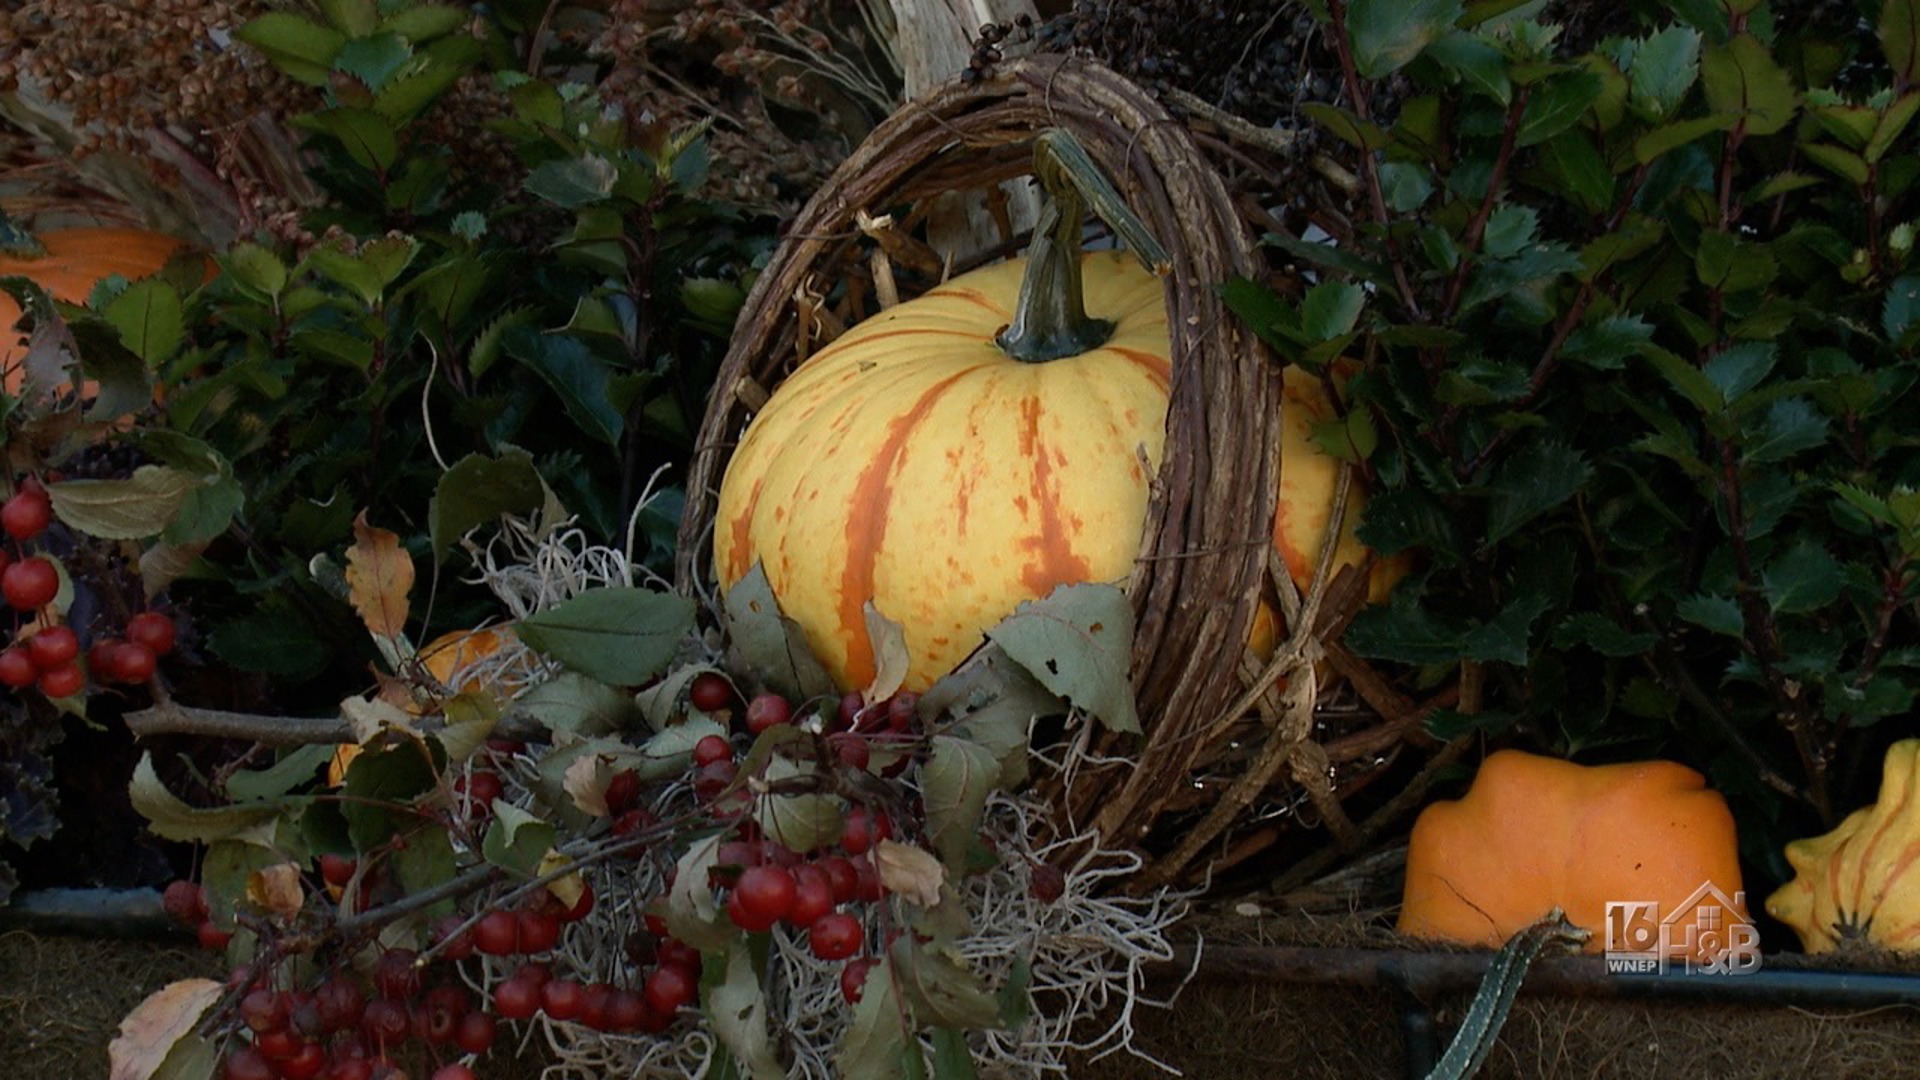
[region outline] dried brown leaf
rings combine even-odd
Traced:
[[[284,921],[290,921],[298,914],[304,904],[305,894],[299,869],[295,863],[286,862],[252,872],[248,877],[247,898],[249,903]]]
[[[120,1034],[109,1044],[110,1080],[149,1080],[177,1042],[192,1031],[202,1015],[223,993],[223,983],[210,979],[185,979],[168,984],[147,997],[120,1024]]]
[[[371,633],[389,640],[398,640],[403,634],[409,611],[408,596],[414,582],[414,568],[410,557],[400,545],[397,533],[368,525],[364,510],[354,522],[355,543],[347,552],[346,578],[349,584],[351,603]]]

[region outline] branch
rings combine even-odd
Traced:
[[[126,724],[137,739],[166,734],[184,734],[237,739],[277,746],[298,746],[319,743],[354,742],[349,725],[339,717],[295,717],[262,715],[182,706],[171,702],[163,702],[125,715]]]

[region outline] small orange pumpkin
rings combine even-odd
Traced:
[[[1650,901],[1661,920],[1693,928],[1751,924],[1744,905],[1733,818],[1723,797],[1708,788],[1698,771],[1664,760],[1587,767],[1511,749],[1489,756],[1463,799],[1431,804],[1417,819],[1410,842],[1399,931],[1413,937],[1495,947],[1557,907],[1575,924],[1593,932],[1588,951],[1603,949],[1609,903]]]
[[[148,230],[116,227],[52,230],[36,235],[45,254],[28,256],[0,252],[0,277],[24,277],[36,283],[58,302],[84,304],[96,285],[105,278],[116,275],[135,281],[159,272],[185,246],[177,238]],[[19,366],[27,340],[13,330],[23,312],[13,296],[0,291],[0,372],[4,372],[4,391],[18,394],[23,376]]]
[[[1920,738],[1896,742],[1885,754],[1881,787],[1875,803],[1852,813],[1832,833],[1788,843],[1784,851],[1797,876],[1766,899],[1766,911],[1797,932],[1807,953],[1821,953],[1847,947],[1875,947],[1903,951],[1920,951]]]

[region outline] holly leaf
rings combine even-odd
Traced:
[[[725,977],[719,982],[706,987],[704,1011],[716,1034],[732,1056],[737,1068],[743,1067],[754,1080],[783,1080],[787,1074],[774,1055],[768,1028],[768,1012],[764,994],[747,942],[737,934],[727,943]]]
[[[1768,135],[1779,131],[1792,121],[1798,106],[1798,97],[1790,74],[1777,63],[1766,46],[1750,33],[1740,33],[1724,44],[1708,48],[1701,57],[1701,77],[1708,104],[1716,114],[1744,116],[1746,130],[1749,135]]]
[[[1452,30],[1465,10],[1460,0],[1355,0],[1348,9],[1347,24],[1357,67],[1362,77],[1378,79],[1395,71],[1414,60],[1427,46]]]
[[[1621,627],[1610,618],[1598,612],[1582,612],[1568,617],[1554,632],[1553,642],[1556,648],[1565,649],[1578,645],[1583,645],[1604,656],[1613,657],[1637,656],[1653,648],[1659,639],[1653,632],[1631,632]]]
[[[350,589],[349,600],[371,634],[387,642],[396,643],[404,639],[404,630],[409,612],[409,594],[414,582],[414,569],[411,559],[400,545],[397,533],[368,525],[365,510],[355,517],[354,528],[355,543],[348,549],[345,575]]]
[[[1920,76],[1920,5],[1913,0],[1885,0],[1881,8],[1877,31],[1883,54],[1896,77],[1903,83],[1914,83]]]
[[[1744,618],[1738,604],[1733,599],[1707,594],[1699,594],[1682,600],[1676,607],[1676,614],[1683,620],[1717,633],[1736,638],[1744,637]]]
[[[1124,593],[1111,585],[1075,584],[1057,587],[1047,598],[1020,603],[1014,614],[987,631],[987,636],[1048,689],[1097,718],[1113,731],[1138,734],[1141,730],[1129,678],[1132,644],[1132,609]]]
[[[946,866],[955,867],[963,864],[965,853],[977,835],[987,799],[999,785],[1001,771],[999,758],[987,747],[948,735],[936,735],[932,741],[932,751],[922,773],[922,790],[929,838]]]
[[[1818,611],[1838,599],[1844,585],[1844,576],[1840,563],[1825,548],[1810,540],[1803,540],[1773,560],[1762,573],[1762,587],[1772,611],[1782,614],[1800,614]]]
[[[1676,115],[1688,92],[1698,77],[1701,36],[1697,30],[1682,26],[1672,26],[1636,44],[1629,72],[1630,106],[1640,117],[1654,123],[1666,122]]]
[[[241,834],[275,818],[282,808],[279,804],[232,805],[202,808],[190,806],[172,794],[159,779],[149,752],[143,754],[134,771],[129,786],[129,795],[133,808],[148,820],[150,830],[164,839],[184,842],[207,843]]]
[[[783,615],[760,563],[756,562],[746,575],[725,594],[721,610],[729,642],[730,668],[753,673],[770,689],[794,701],[838,696],[837,687],[811,650],[799,625]]]
[[[454,464],[439,478],[429,505],[429,527],[433,559],[438,563],[456,540],[473,528],[496,522],[502,515],[529,512],[543,506],[547,492],[528,451],[508,446],[496,458],[472,453]]]
[[[1803,451],[1819,447],[1825,443],[1829,427],[1829,420],[1818,411],[1812,403],[1802,398],[1788,398],[1773,403],[1754,425],[1745,432],[1746,442],[1743,449],[1743,460],[1752,464],[1765,464],[1784,460]]]
[[[1541,440],[1531,453],[1513,455],[1496,472],[1490,485],[1486,543],[1494,544],[1514,534],[1520,527],[1571,498],[1592,476],[1592,467],[1578,451],[1556,439]]]
[[[642,685],[666,669],[685,634],[692,628],[695,608],[692,599],[635,587],[613,587],[588,590],[550,609],[524,619],[516,625],[517,633],[528,645],[568,667],[609,684],[629,686]]]
[[[170,983],[149,995],[120,1022],[118,1035],[108,1045],[110,1080],[153,1080],[179,1043],[191,1034],[203,1014],[224,993],[224,985],[215,979],[191,978]]]

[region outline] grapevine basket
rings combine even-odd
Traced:
[[[1141,87],[1096,62],[1074,57],[1042,56],[1004,63],[984,79],[953,83],[905,106],[876,128],[801,211],[746,299],[705,415],[688,481],[675,576],[683,593],[708,592],[717,494],[731,453],[759,403],[813,349],[877,309],[876,297],[895,287],[906,298],[969,266],[950,263],[920,238],[930,204],[954,191],[985,190],[1005,242],[979,262],[1018,251],[1023,240],[1006,224],[1004,188],[1033,172],[1033,138],[1048,127],[1073,134],[1172,258],[1165,281],[1173,370],[1165,451],[1128,590],[1137,617],[1130,675],[1144,736],[1100,735],[1049,790],[1064,830],[1090,830],[1102,847],[1133,849],[1146,859],[1136,886],[1195,882],[1268,846],[1302,824],[1322,825],[1348,850],[1366,829],[1349,819],[1339,800],[1391,764],[1401,744],[1420,731],[1419,710],[1335,640],[1365,591],[1358,571],[1343,572],[1309,607],[1314,642],[1289,682],[1282,664],[1259,665],[1245,647],[1264,590],[1293,588],[1272,552],[1271,531],[1280,462],[1281,367],[1265,345],[1227,309],[1217,286],[1236,277],[1267,277],[1253,229],[1213,160],[1243,156],[1223,139],[1198,136]],[[1380,814],[1404,810],[1421,785],[1416,777]],[[1345,700],[1348,718],[1331,725],[1328,710]],[[1275,805],[1295,807],[1288,823],[1274,825]]]

